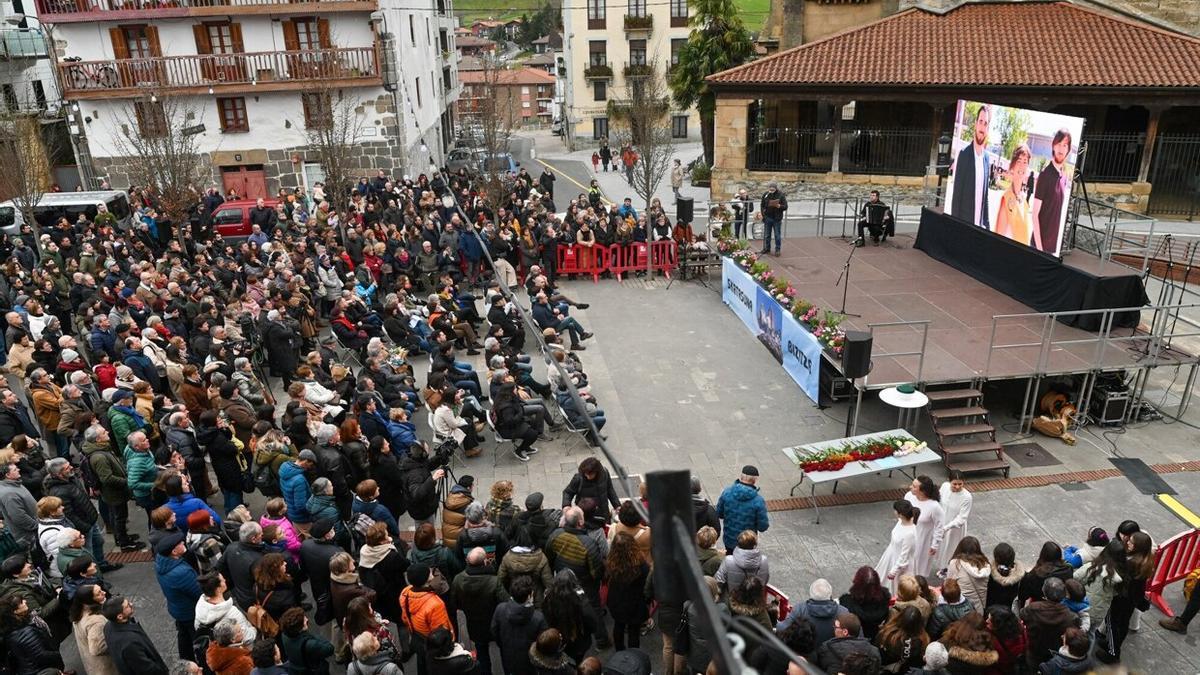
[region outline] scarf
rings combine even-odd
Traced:
[[[339,583],[355,585],[359,583],[359,576],[357,572],[348,572],[341,574],[331,574],[330,576],[331,580]]]
[[[138,427],[145,427],[145,421],[142,415],[133,408],[125,405],[113,405],[112,408],[128,415],[134,419]]]
[[[359,567],[372,568],[380,562],[392,551],[397,551],[393,543],[389,543],[375,546],[366,545],[360,551]]]

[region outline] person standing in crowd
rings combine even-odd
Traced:
[[[839,598],[838,604],[857,617],[864,637],[869,641],[874,640],[879,628],[887,618],[889,613],[889,593],[882,587],[879,576],[874,568],[864,565],[856,571],[849,591]]]
[[[954,579],[962,591],[963,597],[970,602],[974,611],[982,613],[987,605],[987,589],[992,569],[987,557],[983,554],[978,541],[975,537],[965,537],[956,545],[944,575],[946,580]]]
[[[732,555],[742,532],[747,531],[758,533],[765,532],[769,526],[769,518],[765,502],[756,485],[760,474],[756,466],[745,465],[738,480],[724,490],[717,501],[716,513],[724,522],[723,540],[727,555]]]
[[[680,159],[676,158],[673,163],[670,179],[671,185],[676,203],[682,197],[679,191],[682,186],[684,177],[684,169]]]
[[[586,532],[583,511],[578,507],[570,506],[563,509],[562,526],[549,535],[545,552],[553,569],[557,572],[570,571],[581,588],[597,620],[595,629],[597,648],[605,648],[611,644],[603,620],[600,598],[600,587],[605,575],[605,552],[599,542]],[[561,630],[563,626],[555,626]]]
[[[594,499],[598,509],[597,517],[607,523],[611,521],[610,504],[613,509],[619,509],[620,503],[611,476],[596,457],[588,457],[581,461],[576,473],[563,491],[562,504],[564,510],[567,506],[580,504],[584,499]]]
[[[155,565],[156,577],[166,599],[169,614],[175,620],[179,659],[194,660],[195,656],[193,649],[195,610],[197,602],[203,595],[196,572],[183,558],[186,548],[183,534],[175,533],[162,538],[155,547],[156,558]]]
[[[168,675],[168,667],[152,641],[134,617],[134,608],[131,602],[123,596],[116,595],[109,598],[102,606],[101,613],[107,621],[104,628],[104,637],[115,666],[119,675]]]
[[[761,199],[760,210],[764,221],[763,246],[759,254],[765,255],[770,253],[772,237],[774,237],[774,252],[776,256],[780,255],[782,240],[782,222],[788,207],[786,195],[779,188],[777,182],[771,182]]]
[[[490,634],[496,641],[500,649],[503,672],[508,673],[529,673],[533,671],[529,655],[529,649],[539,635],[549,627],[541,611],[533,607],[533,581],[525,577],[519,577],[512,583],[510,599],[497,607],[492,618]]]
[[[497,607],[509,599],[509,594],[496,575],[496,568],[488,562],[486,553],[483,548],[475,547],[466,555],[466,569],[455,577],[451,585],[451,595],[454,607],[463,611],[466,619],[467,628],[482,672],[491,672],[490,644],[494,640],[491,631],[492,620]]]
[[[416,645],[417,671],[420,675],[428,674],[428,656],[426,652],[426,642],[433,631],[441,627],[454,634],[454,625],[450,620],[444,603],[437,593],[428,585],[432,577],[430,568],[424,565],[410,565],[405,575],[408,584],[400,594],[399,599],[402,621],[413,637]]]

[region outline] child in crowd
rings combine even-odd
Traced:
[[[1109,541],[1109,536],[1103,528],[1093,526],[1088,533],[1083,547],[1067,546],[1063,547],[1063,560],[1077,570],[1084,564],[1092,561],[1102,551]]]
[[[1086,595],[1086,591],[1081,582],[1075,579],[1070,579],[1065,582],[1066,596],[1062,601],[1064,605],[1078,616],[1081,629],[1086,632],[1090,630],[1090,617],[1089,613],[1090,603]]]

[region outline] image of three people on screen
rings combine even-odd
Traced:
[[[955,131],[957,137],[967,136],[970,140],[954,153],[946,209],[951,215],[1052,255],[1059,255],[1066,206],[1070,196],[1074,167],[1068,163],[1078,134],[1066,125],[1046,128],[1046,124],[1056,122],[1056,118],[1072,121],[1077,119],[979,104],[971,116],[965,102],[960,101]],[[998,155],[989,141],[994,116],[1021,114],[1026,120],[1033,114],[1035,124],[1005,157]],[[1083,120],[1078,120],[1074,127],[1081,128]]]

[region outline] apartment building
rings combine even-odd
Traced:
[[[645,66],[653,64],[665,77],[689,36],[687,0],[582,0],[563,5],[564,58],[566,69],[564,125],[566,143],[573,149],[586,147],[609,137],[609,102],[619,105],[628,97],[631,79],[643,76]],[[699,118],[695,110],[678,110],[673,108],[668,112],[673,138],[682,139],[699,139]]]
[[[489,74],[486,70],[467,71],[460,74],[464,90],[457,103],[458,118],[465,122],[491,109],[487,101],[495,100],[495,110],[501,125],[509,129],[549,125],[553,119],[554,111],[555,77],[541,69],[530,67],[497,70]]]
[[[454,55],[454,21],[450,0],[36,0],[42,20],[52,26],[63,57],[57,66],[64,97],[78,106],[98,177],[107,178],[114,187],[129,185],[130,153],[120,140],[130,125],[143,135],[162,134],[169,110],[186,110],[186,132],[198,135],[200,150],[211,161],[214,182],[249,198],[273,195],[279,188],[310,187],[324,177],[322,169],[307,149],[308,127],[327,123],[339,105],[354,108],[363,174],[373,174],[377,169],[413,174],[427,171],[432,162],[440,164],[453,141],[452,104],[459,92]]]

